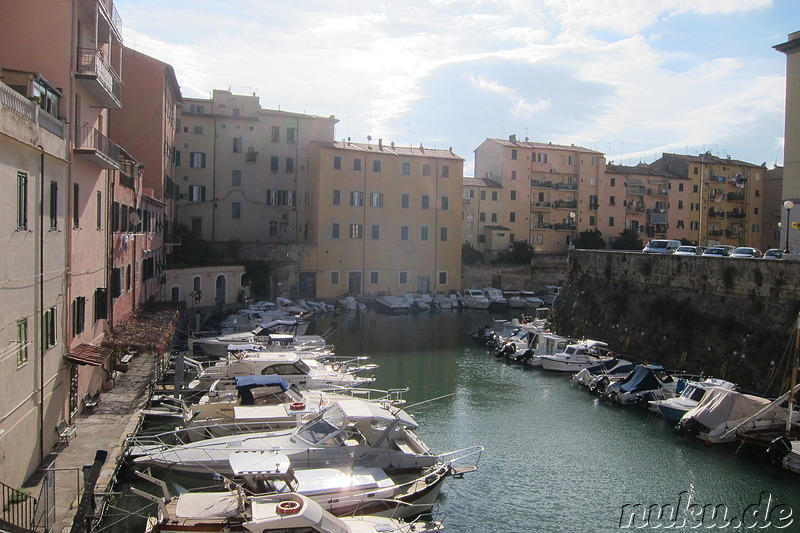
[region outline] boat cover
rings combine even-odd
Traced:
[[[281,378],[279,375],[272,374],[270,375],[257,375],[239,376],[235,378],[237,388],[250,388],[256,386],[279,386],[284,390],[288,390],[290,386],[288,382]]]
[[[765,398],[744,394],[728,389],[717,387],[711,387],[694,409],[690,410],[684,415],[684,419],[692,418],[707,428],[713,429],[727,422],[740,421],[754,414],[771,402]]]
[[[655,374],[651,367],[643,365],[637,365],[629,375],[620,382],[620,389],[626,392],[634,392],[652,390],[661,388],[662,384]]]

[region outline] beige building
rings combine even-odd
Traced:
[[[689,240],[698,242],[701,246],[726,245],[760,247],[762,241],[763,198],[766,167],[727,158],[720,158],[707,153],[696,156],[664,153],[652,166],[687,180],[691,183],[692,195],[689,205],[690,211],[697,212],[698,216],[696,227],[690,222]],[[675,238],[670,231],[669,238]]]
[[[511,135],[508,140],[486,139],[475,151],[475,179],[489,179],[503,187],[498,193],[502,208],[497,213],[497,225],[508,228],[509,242],[525,240],[539,253],[565,253],[580,231],[614,228],[623,221],[614,215],[601,215],[604,204],[601,198],[602,176],[605,166],[605,159],[602,153],[579,147],[516,140],[516,135]],[[475,247],[483,253],[490,232],[498,230],[483,228],[483,236],[477,233]],[[478,211],[478,218],[483,213],[491,218],[492,212]]]
[[[225,266],[197,267],[165,270],[164,287],[165,285],[169,301],[176,302],[184,302],[189,309],[234,304],[242,302],[249,297],[249,281],[244,267],[240,265],[223,265]]]
[[[781,204],[789,199],[794,205],[792,209],[788,211],[781,205],[782,214],[781,219],[783,223],[781,227],[781,248],[787,245],[796,260],[800,246],[800,231],[789,229],[788,240],[786,235],[787,227],[792,228],[791,224],[786,224],[787,218],[791,222],[800,221],[800,30],[788,35],[788,41],[773,47],[786,55],[786,88],[785,111],[783,188]]]
[[[488,260],[496,260],[504,253],[508,252],[513,241],[510,227],[499,224],[500,218],[512,218],[505,216],[506,207],[502,197],[506,193],[500,183],[488,178],[464,178],[462,205],[465,242],[483,253]]]
[[[213,242],[239,241],[249,243],[271,244],[304,242],[307,238],[306,218],[309,200],[300,188],[309,177],[305,151],[311,142],[333,140],[336,120],[333,116],[325,118],[281,111],[261,109],[258,97],[253,94],[243,95],[215,89],[211,99],[184,99],[181,107],[175,153],[176,216],[177,221],[205,240]]]
[[[377,144],[345,142],[311,142],[308,151],[309,174],[308,189],[302,193],[309,198],[308,239],[312,244],[301,257],[299,286],[301,295],[323,297],[354,295],[402,294],[408,291],[448,291],[460,289],[460,263],[463,238],[459,200],[462,195],[463,159],[450,150],[398,147],[378,140]]]

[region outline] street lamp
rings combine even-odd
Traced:
[[[571,237],[570,242],[570,248],[573,249],[575,248],[574,241],[575,221],[576,217],[576,213],[575,212],[571,212],[569,213],[570,223]]]
[[[786,200],[783,205],[787,212],[786,225],[785,232],[786,230],[785,243],[785,247],[783,251],[784,254],[789,254],[789,230],[791,226],[790,223],[790,212],[794,205],[793,201],[789,200]]]

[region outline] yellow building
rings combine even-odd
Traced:
[[[508,194],[498,182],[488,178],[464,178],[462,204],[465,238],[465,242],[484,253],[489,260],[497,260],[503,253],[508,252],[514,236],[509,227],[499,224],[500,216],[504,219],[511,219],[506,213],[506,208],[502,194]]]
[[[299,286],[301,295],[323,296],[401,294],[408,291],[428,292],[460,290],[461,247],[463,240],[460,199],[462,194],[463,159],[449,150],[401,147],[383,144],[379,139],[377,144],[346,142],[312,142],[308,149],[309,176],[308,185],[308,240],[316,246],[308,247],[301,256]]]
[[[695,156],[665,153],[652,166],[689,180],[692,192],[689,209],[697,214],[697,225],[690,225],[689,240],[698,242],[701,246],[727,245],[760,247],[762,240],[763,196],[766,167],[728,158],[721,158],[708,153]],[[668,238],[680,238],[670,234]]]
[[[525,240],[539,253],[565,253],[579,232],[604,225],[611,227],[622,222],[614,217],[601,219],[597,212],[601,206],[600,192],[601,178],[605,168],[605,159],[602,153],[580,147],[517,140],[516,135],[511,135],[508,140],[486,139],[475,151],[475,179],[489,179],[499,184],[498,198],[501,200],[495,223],[489,221],[490,225],[498,225],[508,229],[508,242]],[[482,252],[487,252],[486,243],[491,240],[488,233],[498,231],[484,226],[476,236],[475,247]],[[482,211],[487,217],[493,214],[482,210],[477,213],[480,219]]]
[[[800,30],[788,35],[788,41],[773,47],[786,55],[786,89],[785,112],[784,153],[783,186],[782,191],[782,203],[788,200],[793,202],[792,208],[787,211],[782,205],[781,243],[792,251],[795,258],[800,247],[800,231],[790,231],[787,239],[786,228],[790,226],[785,221],[797,222],[800,218]]]

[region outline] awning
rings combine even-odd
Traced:
[[[65,358],[78,364],[94,366],[102,366],[105,361],[112,355],[112,349],[104,348],[84,343],[68,351]]]

